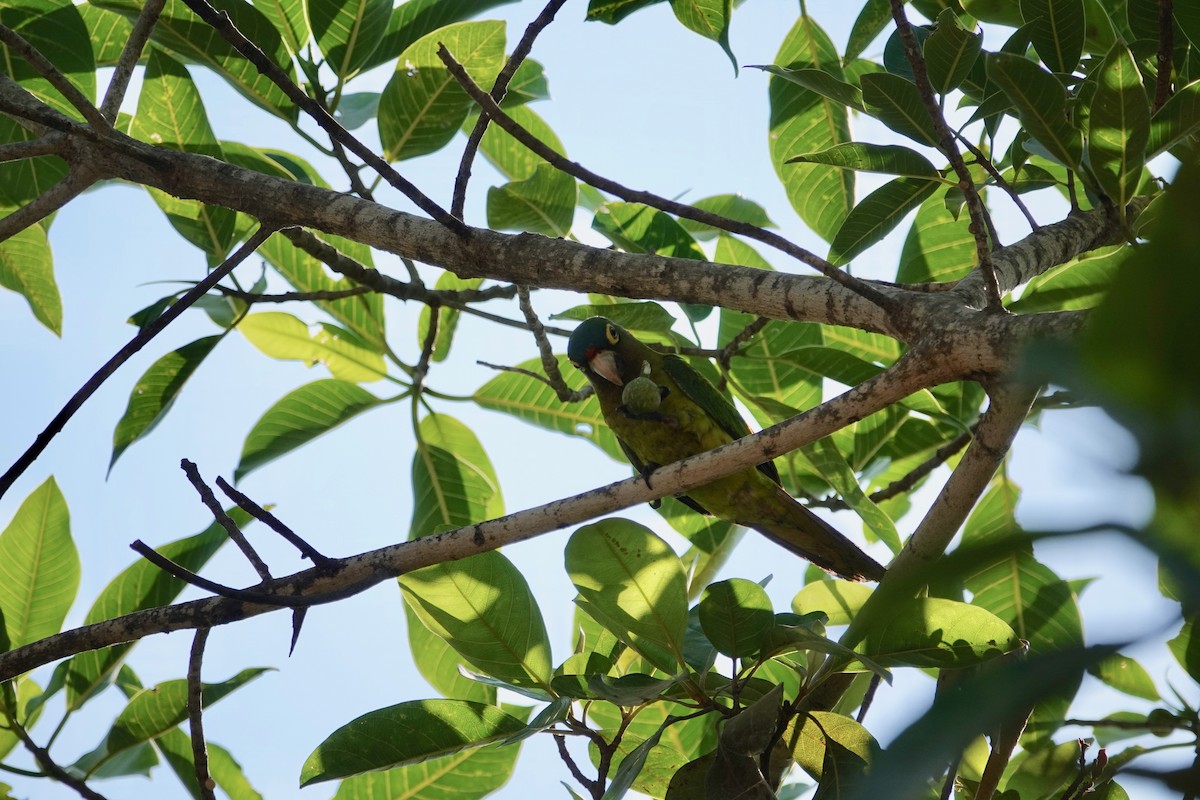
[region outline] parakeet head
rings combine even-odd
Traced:
[[[583,321],[574,331],[569,340],[567,352],[569,360],[577,368],[590,375],[597,375],[617,386],[624,386],[625,380],[622,376],[627,370],[619,355],[621,349],[628,343],[634,341],[627,331],[606,318],[597,316]]]

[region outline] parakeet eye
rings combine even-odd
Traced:
[[[606,339],[610,345],[616,345],[620,338],[617,330],[615,326],[611,324],[607,324],[605,328],[605,335]]]

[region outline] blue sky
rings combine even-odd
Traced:
[[[615,28],[581,22],[584,4],[571,3],[535,46],[534,57],[545,65],[554,100],[535,106],[565,142],[569,157],[628,185],[690,200],[735,190],[765,205],[786,236],[821,253],[826,249],[793,215],[768,161],[766,76],[754,70],[734,71],[718,47],[678,26],[665,4],[636,14]],[[177,466],[182,457],[196,462],[207,477],[232,474],[247,430],[270,404],[297,386],[325,376],[323,369],[267,360],[234,333],[199,370],[169,415],[149,439],[130,447],[106,482],[112,432],[137,377],[163,353],[217,330],[201,314],[189,312],[105,384],[0,504],[0,524],[6,524],[23,498],[51,474],[57,478],[71,509],[73,533],[84,563],[83,584],[67,625],[78,625],[97,592],[136,557],[127,547],[136,537],[158,545],[204,529],[210,521]],[[205,665],[205,679],[222,681],[247,665],[279,668],[208,711],[205,732],[238,756],[254,786],[268,798],[331,797],[330,787],[296,789],[302,759],[333,729],[373,708],[432,695],[410,664],[398,588],[391,581],[351,600],[310,612],[297,652],[288,659],[289,618],[277,613],[213,631]],[[21,297],[0,291],[0,361],[11,382],[5,396],[0,461],[11,462],[77,387],[133,334],[124,318],[170,291],[154,281],[197,279],[204,259],[176,236],[143,190],[121,184],[97,187],[60,212],[50,235],[66,313],[61,341],[33,321]],[[411,511],[409,406],[403,403],[377,410],[248,477],[240,487],[259,501],[277,503],[280,516],[328,554],[346,555],[404,539]],[[1031,530],[1107,521],[1140,522],[1150,513],[1150,491],[1122,473],[1136,457],[1130,438],[1096,411],[1056,412],[1020,434],[1010,475],[1024,490],[1017,517]],[[507,510],[518,510],[624,477],[628,470],[581,441],[543,433],[465,403],[437,406],[475,429],[500,475]],[[1093,641],[1115,641],[1170,621],[1171,608],[1153,594],[1153,559],[1116,539],[1039,546],[1039,554],[1067,578],[1099,577],[1082,598],[1086,630]],[[217,80],[193,68],[218,137],[293,150],[312,160],[339,189],[338,173],[281,124],[247,105]],[[563,530],[504,551],[532,581],[560,661],[569,652],[572,587],[562,570]],[[455,355],[430,380],[441,391],[468,393],[491,376],[474,359],[514,364],[535,354],[528,337],[464,319]],[[797,10],[790,2],[745,3],[734,16],[732,46],[741,64],[770,63]],[[750,533],[722,573],[756,579],[775,573],[769,592],[782,609],[799,586],[800,569],[772,545]],[[528,741],[512,782],[496,797],[566,796],[558,782],[567,776],[547,738]],[[177,634],[142,641],[129,661],[146,685],[183,676],[191,635]],[[73,719],[54,751],[65,763],[95,746],[124,702],[111,691]],[[930,697],[932,681],[907,673],[879,698],[872,729],[885,740],[911,720],[912,704]],[[436,199],[448,204],[461,136],[443,153],[400,165],[403,173]],[[161,798],[185,796],[162,767],[153,782],[128,778],[96,785],[111,798]],[[388,301],[390,340],[403,358],[415,361],[417,306]],[[253,573],[228,547],[205,574],[233,586],[254,583]],[[891,277],[898,248],[893,241],[871,250],[853,264],[858,275]],[[841,4],[820,0],[808,8],[840,44],[852,19]],[[289,549],[263,534],[255,539],[277,575],[304,567]],[[479,163],[468,205],[468,222],[484,225],[483,199],[494,172]],[[51,800],[76,796],[62,787],[1,775],[21,795]],[[509,48],[541,6],[522,2],[492,15],[510,19]],[[582,301],[571,294],[538,292],[534,304],[546,314]],[[1089,716],[1131,705],[1103,690],[1089,696]],[[1157,681],[1183,673],[1160,655],[1147,652],[1145,664]],[[379,89],[389,73],[377,70],[351,90]],[[855,127],[864,141],[883,141],[883,134],[860,121]],[[630,514],[662,531],[657,516],[638,508]],[[841,513],[836,524],[857,533],[857,520]],[[378,258],[380,268],[403,275],[395,259]],[[915,512],[898,524],[908,534],[920,516]],[[575,228],[586,241],[589,219],[579,217]],[[1048,222],[1063,211],[1052,203],[1043,214]],[[1006,220],[1011,242],[1023,229]],[[358,131],[374,143],[372,127]]]

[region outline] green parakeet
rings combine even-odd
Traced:
[[[622,328],[604,317],[591,317],[580,324],[569,339],[568,358],[586,375],[597,395],[605,419],[633,466],[647,477],[654,468],[721,446],[751,432],[731,402],[681,357],[654,351]],[[879,580],[885,569],[831,526],[793,499],[780,485],[778,470],[771,461],[688,491],[680,500],[695,510],[756,529],[779,544],[824,569],[851,580]],[[625,388],[644,380],[631,404]]]

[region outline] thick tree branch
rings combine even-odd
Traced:
[[[341,559],[331,559],[327,565],[250,587],[256,594],[309,599],[313,604],[331,602],[352,596],[393,577],[430,565],[458,559],[524,540],[687,489],[758,464],[830,434],[917,391],[954,377],[937,363],[925,364],[906,356],[890,368],[862,384],[810,410],[752,436],[656,470],[649,481],[637,476],[500,518]],[[142,611],[58,634],[0,655],[0,682],[50,662],[81,652],[139,639],[152,634],[226,624],[279,609],[278,605],[215,597]]]

